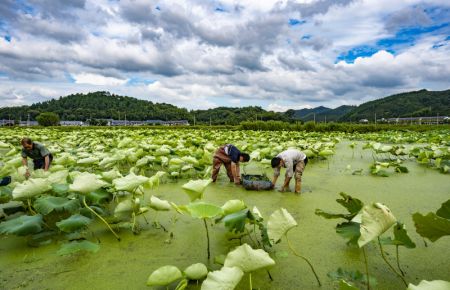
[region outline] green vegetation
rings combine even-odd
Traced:
[[[60,121],[60,119],[58,115],[54,113],[50,112],[46,112],[39,114],[36,118],[36,119],[39,125],[46,127],[49,126],[58,126]]]

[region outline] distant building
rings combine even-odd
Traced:
[[[188,121],[186,120],[176,120],[174,121],[168,121],[164,122],[164,125],[173,126],[186,126],[190,125]]]
[[[6,119],[2,119],[1,121],[0,119],[0,126],[11,126],[15,125],[15,121],[13,120]]]
[[[359,123],[364,124],[368,124],[369,123],[368,119],[361,119],[360,118]]]
[[[60,121],[60,125],[63,126],[85,126],[85,123],[82,121]]]
[[[38,126],[38,122],[36,121],[20,121],[19,124],[19,126]]]
[[[449,123],[449,117],[447,116],[437,116],[433,117],[416,117],[396,118],[390,118],[386,119],[387,123],[394,124],[408,124],[425,125],[440,124],[444,124]]]

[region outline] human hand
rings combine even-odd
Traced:
[[[28,170],[27,168],[25,175],[26,178],[28,179],[30,176],[29,168]]]

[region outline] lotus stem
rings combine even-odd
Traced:
[[[288,245],[288,246],[290,249],[294,254],[296,256],[306,261],[310,267],[319,285],[320,287],[321,285],[321,283],[318,276],[315,271],[314,267],[313,266],[307,258],[297,253],[293,247],[292,246],[288,238],[287,233],[285,234]]]
[[[36,215],[37,214],[33,209],[31,205],[31,199],[28,198],[27,200],[28,208],[30,212],[32,215]]]
[[[365,263],[366,274],[367,286],[367,290],[370,290],[370,283],[369,274],[367,258],[365,250],[365,247],[362,247],[363,254]]]
[[[379,236],[378,238],[378,242],[380,249],[382,257],[385,262],[389,267],[402,281],[406,287],[408,286],[407,282],[405,280],[402,275],[399,274],[395,269],[387,260],[384,254],[384,253],[380,240]]]
[[[253,289],[252,284],[252,275],[250,271],[249,276],[249,282],[250,290],[252,290]]]
[[[403,270],[401,269],[399,259],[399,247],[400,246],[396,245],[396,256],[398,269],[399,269],[403,277],[404,275],[405,277],[405,274]]]
[[[271,275],[269,270],[266,269],[266,271],[271,281],[274,281]]]
[[[133,221],[132,226],[132,232],[135,233],[136,218],[136,216],[134,212],[132,214]]]
[[[109,229],[114,235],[117,239],[119,241],[121,240],[119,236],[118,236],[107,222],[95,211],[90,207],[87,205],[84,195],[83,197],[83,205],[98,217],[102,222],[106,224],[106,225]]]
[[[206,230],[207,242],[207,255],[209,261],[210,259],[210,242],[208,229],[206,219],[203,219],[204,225]]]

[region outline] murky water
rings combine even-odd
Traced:
[[[300,225],[289,232],[290,239],[297,251],[309,258],[315,266],[323,285],[319,288],[307,264],[290,253],[285,240],[274,246],[272,254],[277,263],[270,271],[274,281],[270,281],[264,270],[253,274],[253,287],[261,289],[333,289],[333,284],[327,273],[341,267],[348,270],[359,270],[364,272],[364,262],[362,252],[358,249],[346,246],[345,241],[336,234],[334,228],[338,220],[327,220],[313,214],[316,208],[332,211],[341,212],[343,208],[334,201],[342,190],[366,202],[382,202],[389,206],[395,216],[406,224],[406,228],[417,245],[416,249],[400,249],[401,263],[406,273],[406,281],[417,284],[421,279],[432,280],[439,279],[450,280],[450,238],[443,238],[425,247],[423,240],[415,231],[411,214],[418,211],[424,213],[437,210],[440,204],[450,198],[450,177],[420,166],[413,161],[405,162],[411,172],[407,174],[396,174],[387,178],[370,176],[368,168],[372,160],[371,152],[361,150],[361,144],[353,152],[344,141],[337,146],[336,155],[329,160],[308,164],[303,179],[303,195],[297,196],[292,193],[266,192],[249,192],[228,183],[223,174],[219,183],[209,186],[205,193],[205,200],[220,205],[230,199],[242,199],[250,207],[257,206],[266,218],[276,209],[284,206],[294,217]],[[178,221],[171,226],[172,211],[158,214],[157,219],[175,235],[170,244],[166,243],[169,237],[168,233],[148,225],[140,219],[143,230],[137,237],[129,231],[123,230],[119,233],[123,241],[119,242],[100,224],[96,225],[96,234],[101,242],[101,248],[96,254],[82,253],[60,257],[56,253],[60,246],[56,243],[38,248],[28,247],[24,238],[1,236],[0,241],[0,289],[149,289],[145,284],[150,272],[163,265],[174,265],[182,269],[193,263],[201,262],[216,270],[221,267],[207,261],[205,229],[202,222],[186,216],[178,216]],[[378,289],[406,289],[401,282],[385,265],[375,244],[370,244],[367,248],[370,272],[378,281]],[[225,254],[229,248],[238,245],[236,241],[227,241],[223,224],[217,224],[210,228],[212,255]],[[183,182],[163,184],[153,194],[181,205],[189,202],[188,198],[181,190]],[[395,265],[395,248],[386,247],[389,260]],[[245,276],[237,289],[248,289],[248,280]],[[362,176],[351,174],[354,169],[364,169]],[[155,212],[149,212],[146,217],[152,222],[155,218]],[[201,289],[193,283],[188,289]]]

